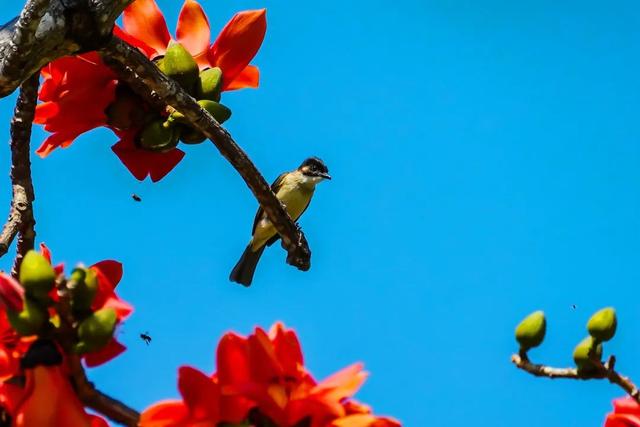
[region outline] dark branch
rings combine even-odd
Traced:
[[[239,173],[253,193],[282,238],[282,244],[288,253],[287,262],[306,272],[310,267],[310,251],[304,235],[292,220],[265,180],[246,154],[236,143],[228,132],[220,126],[212,116],[198,105],[196,101],[177,84],[159,71],[155,65],[136,49],[116,37],[114,37],[107,47],[102,51],[104,61],[115,70],[123,80],[130,84],[135,91],[141,80],[148,88],[138,95],[147,96],[151,89],[167,104],[184,114],[190,124],[209,138],[223,155]]]
[[[10,130],[11,166],[10,174],[13,193],[9,216],[0,234],[0,256],[5,255],[15,236],[20,232],[16,260],[14,267],[14,276],[24,255],[28,250],[33,248],[35,236],[34,226],[35,222],[32,207],[34,199],[34,191],[31,178],[30,159],[30,143],[32,123],[34,118],[39,78],[39,74],[37,73],[22,84],[14,112]]]
[[[611,383],[619,386],[631,397],[640,404],[640,392],[636,386],[629,378],[622,375],[615,371],[615,357],[611,356],[605,364],[594,360],[594,369],[587,372],[578,371],[576,368],[556,368],[538,364],[531,363],[527,358],[517,354],[513,354],[511,358],[512,363],[518,368],[532,375],[539,377],[546,377],[552,379],[562,378],[567,379],[581,380],[606,379]]]
[[[0,97],[7,96],[26,79],[48,63],[63,56],[99,48],[109,40],[113,29],[114,22],[131,0],[29,0],[19,17],[0,27]]]

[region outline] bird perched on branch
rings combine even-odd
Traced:
[[[315,187],[321,181],[331,179],[326,165],[317,156],[306,159],[296,170],[281,174],[270,187],[280,201],[284,203],[291,218],[295,221],[302,215],[307,208],[314,193]],[[256,266],[266,246],[270,246],[280,238],[277,231],[261,207],[257,211],[253,225],[252,238],[240,259],[230,274],[230,280],[248,287],[252,281]]]

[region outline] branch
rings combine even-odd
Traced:
[[[39,77],[39,73],[35,73],[32,77],[22,84],[12,119],[10,133],[11,160],[12,164],[10,173],[13,193],[9,216],[0,234],[0,256],[5,255],[16,235],[20,233],[14,270],[14,276],[18,269],[22,258],[27,251],[33,248],[35,236],[34,227],[35,223],[32,206],[34,198],[34,191],[31,178],[30,161],[30,143],[32,123],[34,117]]]
[[[599,361],[593,361],[594,365],[594,370],[587,372],[583,372],[579,371],[575,368],[556,368],[538,364],[531,363],[526,356],[515,354],[511,358],[512,363],[518,368],[532,375],[539,377],[546,377],[552,379],[562,378],[567,379],[581,380],[606,379],[611,383],[619,386],[632,398],[638,403],[640,403],[640,391],[634,383],[627,377],[622,375],[615,370],[615,357],[611,356],[607,362],[603,364]]]
[[[84,405],[118,423],[130,427],[137,427],[140,415],[137,411],[96,389],[94,385],[88,379],[79,355],[72,349],[75,335],[73,328],[74,318],[71,312],[69,294],[66,280],[62,279],[57,285],[59,300],[56,304],[56,310],[61,320],[61,327],[55,339],[62,345],[66,355],[65,359],[69,368],[70,374],[76,389],[78,396]]]
[[[111,38],[114,22],[131,0],[29,0],[18,18],[15,18],[0,28],[0,97],[7,96],[26,79],[48,63],[63,56],[99,48]]]
[[[206,111],[201,108],[192,97],[181,88],[178,84],[158,70],[156,66],[135,48],[114,36],[107,47],[102,50],[103,60],[118,73],[123,80],[130,84],[134,91],[139,85],[142,81],[148,88],[139,95],[148,97],[150,89],[167,104],[180,111],[193,126],[209,138],[223,155],[239,173],[253,193],[282,238],[282,245],[288,252],[287,262],[304,271],[309,270],[311,253],[303,233],[290,217],[282,204],[271,190],[269,185],[245,153],[236,143],[228,132]]]

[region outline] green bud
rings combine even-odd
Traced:
[[[203,142],[207,139],[205,135],[199,131],[193,128],[184,126],[182,130],[180,136],[180,141],[187,144],[199,144]]]
[[[199,76],[199,67],[192,55],[179,43],[174,42],[170,42],[169,46],[164,57],[157,63],[159,69],[167,76],[175,80],[189,93],[193,93],[194,86]]]
[[[48,301],[48,294],[53,288],[56,276],[53,268],[47,259],[42,254],[30,249],[24,257],[21,264],[19,274],[19,281],[25,289],[27,295],[42,301]]]
[[[597,342],[590,336],[581,341],[575,348],[573,355],[574,361],[579,371],[587,373],[596,369],[596,365],[593,362],[593,360],[601,360],[602,354],[602,345]]]
[[[615,309],[611,307],[607,307],[598,311],[592,315],[588,322],[587,327],[589,333],[597,342],[604,342],[613,338],[615,334],[617,326],[617,319]]]
[[[222,70],[218,67],[214,67],[203,71],[200,73],[199,78],[196,84],[196,90],[195,92],[197,99],[203,99],[215,101],[219,101],[221,96],[222,82],[223,84],[222,75]]]
[[[167,151],[176,147],[178,143],[179,133],[175,127],[170,122],[165,122],[161,119],[156,119],[145,126],[138,137],[138,143],[141,148],[151,151],[155,151],[162,152]]]
[[[516,328],[515,333],[516,339],[519,343],[522,350],[526,351],[530,349],[538,346],[543,342],[546,331],[546,321],[544,312],[540,311],[537,311],[525,317]]]
[[[98,350],[104,347],[111,339],[113,335],[117,321],[116,311],[111,308],[103,308],[93,313],[81,322],[77,331],[79,341],[75,348],[76,352],[81,354]]]
[[[10,310],[7,311],[8,319],[13,328],[19,335],[26,336],[38,334],[43,328],[48,319],[48,312],[45,306],[43,307],[36,301],[26,298],[24,302],[23,310],[19,312],[15,312]]]
[[[89,310],[98,290],[98,281],[96,273],[92,269],[84,268],[76,268],[71,275],[68,284],[70,288],[73,312],[80,312]]]
[[[207,111],[221,124],[227,120],[231,117],[231,110],[225,106],[217,102],[208,100],[200,100],[196,102]],[[174,111],[170,116],[167,123],[172,123],[174,122],[188,125],[188,122],[185,117],[182,113],[178,111]]]

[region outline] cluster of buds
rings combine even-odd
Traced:
[[[615,309],[611,307],[606,307],[594,313],[587,322],[588,336],[581,341],[574,349],[573,358],[579,373],[583,375],[589,375],[598,370],[602,363],[603,343],[610,340],[614,337],[617,326],[617,319]],[[520,355],[525,358],[529,350],[542,344],[546,333],[546,319],[543,311],[536,311],[522,320],[515,330],[515,336],[520,346]]]
[[[100,272],[94,267],[79,266],[73,270],[69,277],[65,278],[61,266],[54,268],[46,256],[32,249],[25,255],[19,268],[18,281],[6,275],[2,274],[2,288],[0,298],[5,308],[8,320],[12,328],[22,337],[37,336],[43,338],[55,338],[61,335],[65,335],[70,348],[66,349],[80,355],[102,351],[111,341],[117,325],[124,316],[118,314],[115,308],[103,303],[96,304],[98,295],[101,291]],[[108,284],[103,284],[101,293],[112,292]],[[100,299],[105,300],[105,295]]]
[[[183,114],[169,107],[157,112],[121,82],[116,90],[116,97],[106,110],[109,125],[122,130],[140,129],[135,139],[136,145],[142,149],[155,152],[166,152],[174,148],[181,142],[188,144],[199,144],[206,140],[206,136],[189,125]],[[219,67],[207,68],[201,71],[195,59],[183,45],[175,41],[171,41],[164,56],[153,59],[157,66],[165,75],[173,79],[187,92],[195,98],[200,106],[211,114],[220,124],[231,118],[231,110],[219,102],[223,85],[223,73]],[[141,110],[140,105],[146,107]]]

